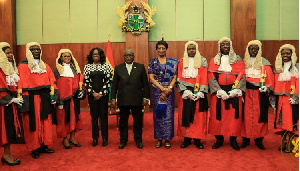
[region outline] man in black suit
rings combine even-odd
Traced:
[[[128,121],[129,115],[131,110],[134,121],[133,127],[134,135],[134,139],[136,143],[137,147],[141,149],[143,147],[142,142],[143,115],[143,106],[147,105],[149,101],[149,86],[148,79],[144,65],[134,62],[134,53],[132,49],[125,49],[124,55],[125,63],[119,65],[115,67],[114,76],[112,87],[111,96],[112,100],[111,103],[113,108],[119,107],[120,111],[120,124],[119,128],[120,132],[120,142],[119,149],[123,149],[125,147],[128,140]],[[116,94],[117,96],[117,106],[116,103]]]

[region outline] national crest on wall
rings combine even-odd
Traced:
[[[129,1],[126,3],[121,8],[118,4],[116,11],[120,18],[118,25],[123,28],[122,29],[123,32],[130,32],[135,35],[140,35],[142,31],[143,32],[148,32],[150,31],[150,27],[154,27],[155,23],[152,19],[152,17],[156,12],[156,8],[154,7],[150,8],[150,6],[144,2],[141,2],[142,6],[138,6],[135,4],[132,6],[129,5],[133,2]]]

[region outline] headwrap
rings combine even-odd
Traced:
[[[214,58],[214,62],[216,65],[220,65],[221,61],[221,58],[222,54],[220,50],[220,44],[225,41],[231,42],[230,43],[230,49],[228,57],[229,55],[229,63],[232,64],[236,63],[237,59],[236,53],[235,53],[233,48],[232,46],[232,42],[230,38],[224,37],[222,38],[218,41],[218,53]]]
[[[18,68],[17,70],[15,59],[13,55],[13,61],[14,69],[10,66],[10,62],[9,62],[7,57],[3,50],[1,49],[4,47],[10,47],[10,45],[6,42],[1,42],[0,45],[0,67],[3,71],[5,75],[12,75],[15,71],[17,75],[18,73]]]
[[[60,58],[62,53],[70,53],[71,57],[71,61],[74,66],[76,70],[76,73],[79,74],[81,73],[80,67],[79,66],[71,51],[72,50],[66,49],[61,49],[58,54],[58,57],[56,59],[56,67],[60,75],[64,73],[64,67],[58,62]]]
[[[262,65],[262,43],[258,40],[253,40],[249,42],[246,48],[246,50],[244,60],[246,69],[253,67],[254,68],[258,70],[260,70]],[[250,45],[257,45],[259,48],[259,50],[255,58],[255,61],[252,67],[251,58],[252,57],[250,57],[248,49]]]
[[[297,73],[298,76],[298,71],[295,65],[296,65],[297,59],[296,53],[295,51],[295,47],[293,45],[289,44],[285,44],[281,46],[277,55],[275,62],[275,69],[277,73],[282,73],[283,71],[283,65],[282,61],[281,52],[283,49],[290,49],[292,50],[292,54],[291,58],[292,64],[291,69],[290,71],[295,74]]]
[[[44,62],[43,62],[41,58],[42,54],[42,50],[40,44],[36,42],[29,42],[31,43],[27,43],[26,46],[26,57],[28,61],[28,66],[30,70],[33,70],[36,64],[34,61],[34,58],[31,51],[30,52],[30,47],[35,45],[39,46],[39,47],[41,50],[40,57],[39,68],[43,70],[46,70],[46,66]]]
[[[201,65],[201,57],[200,53],[198,49],[198,44],[196,42],[192,41],[188,41],[185,45],[185,49],[183,57],[183,68],[188,68],[189,64],[187,49],[188,45],[192,45],[191,44],[196,46],[196,53],[194,57],[194,68],[198,68],[197,69],[201,67],[202,63]]]

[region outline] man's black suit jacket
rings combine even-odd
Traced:
[[[142,105],[143,98],[149,99],[150,98],[149,85],[147,74],[144,65],[139,63],[133,62],[132,70],[129,76],[125,63],[118,65],[115,67],[114,76],[111,93],[111,98],[115,100],[117,95],[117,102],[118,106],[138,106]]]

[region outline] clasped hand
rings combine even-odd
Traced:
[[[12,98],[12,99],[9,104],[14,103],[18,104],[19,105],[23,105],[21,104],[25,102],[24,101],[23,98]]]
[[[198,94],[194,94],[189,90],[185,90],[182,96],[183,100],[184,99],[190,98],[188,99],[195,101],[201,98],[204,98],[204,93],[200,92],[196,93]]]
[[[99,93],[93,92],[93,94],[92,94],[94,98],[94,100],[98,100],[104,95],[102,95]]]

